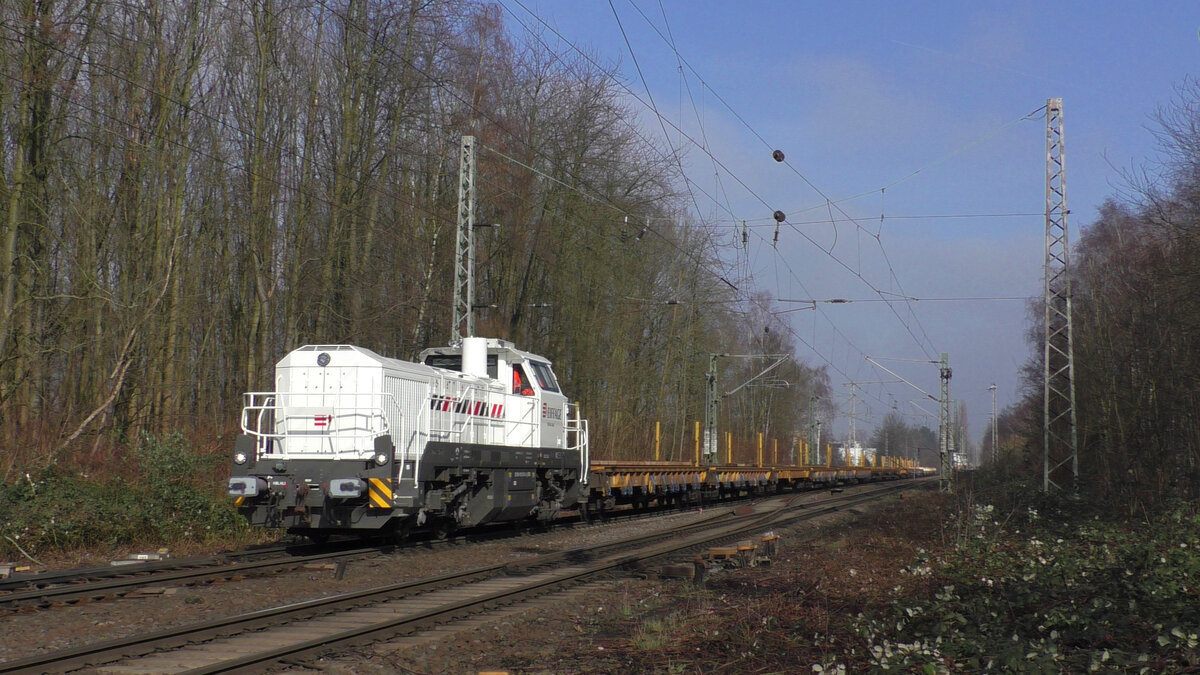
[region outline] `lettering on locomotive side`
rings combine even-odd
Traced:
[[[557,420],[562,420],[562,409],[555,407],[549,407],[547,403],[542,403],[542,417]]]

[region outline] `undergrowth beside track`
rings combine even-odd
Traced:
[[[17,560],[44,555],[60,556],[75,551],[102,551],[140,545],[164,546],[242,541],[255,536],[236,513],[216,477],[223,469],[225,457],[197,455],[181,435],[174,434],[161,438],[144,436],[126,458],[129,464],[100,478],[51,465],[38,476],[26,474],[13,483],[0,485],[0,560]]]
[[[471,640],[434,648],[430,653],[400,656],[390,665],[418,672],[470,672],[472,668],[498,667],[519,673],[685,673],[908,672],[931,673],[1004,672],[1191,672],[1200,664],[1200,524],[1195,505],[1181,504],[1132,520],[1090,511],[1070,500],[1047,500],[1028,486],[972,484],[962,479],[954,496],[921,490],[854,519],[788,533],[772,566],[722,571],[700,586],[680,581],[628,580],[556,616],[540,616],[522,625],[480,629]],[[483,645],[483,653],[473,652],[463,644]]]
[[[1176,503],[1133,520],[1089,512],[1075,501],[1046,499],[1027,490],[992,495],[1005,505],[1001,509],[967,487],[959,496],[946,522],[944,541],[934,550],[921,552],[904,571],[927,580],[924,594],[899,595],[882,609],[856,618],[856,631],[869,654],[859,663],[881,669],[1016,672],[1177,672],[1194,670],[1200,663],[1200,520],[1195,504]]]

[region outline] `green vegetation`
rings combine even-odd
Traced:
[[[963,498],[948,523],[949,544],[937,552],[920,551],[905,571],[928,580],[928,593],[897,597],[886,612],[859,616],[858,634],[866,640],[872,666],[923,671],[1076,672],[1103,670],[1154,672],[1183,669],[1200,664],[1200,520],[1195,504],[1174,504],[1153,517],[1129,520],[1086,513],[1073,501],[1046,501],[1035,504],[1010,504],[1005,508]]]
[[[101,550],[136,544],[171,545],[186,541],[206,542],[241,539],[248,535],[246,526],[224,494],[217,491],[214,475],[223,469],[223,457],[197,455],[182,436],[175,434],[162,438],[145,436],[130,454],[134,465],[98,477],[50,466],[36,476],[28,475],[0,487],[0,559],[17,560],[24,554],[36,556],[45,551]]]
[[[953,673],[996,672],[1193,672],[1200,663],[1200,511],[1181,502],[1131,520],[1122,513],[1092,511],[1079,499],[1044,499],[1033,486],[996,483],[995,477],[963,475],[957,494],[918,493],[846,522],[784,533],[783,546],[770,567],[728,570],[713,575],[702,587],[683,582],[628,582],[615,591],[598,594],[565,620],[564,634],[583,636],[576,653],[563,652],[559,666],[572,672]],[[554,665],[514,658],[504,665],[521,670]]]

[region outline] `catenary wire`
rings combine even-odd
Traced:
[[[653,105],[648,103],[626,86],[618,81],[614,80],[632,96],[637,101],[648,108],[660,119],[660,123],[669,125],[681,135],[698,147],[715,162],[750,194],[769,209],[771,205],[706,148],[702,147],[698,142],[672,121],[664,118],[661,114]],[[909,310],[925,338],[924,344],[896,309],[889,304],[890,309],[896,318],[904,325],[906,330],[920,349],[925,353],[929,354],[926,344],[932,346],[932,342],[910,306]],[[556,29],[527,7],[519,0],[511,0],[514,2],[586,59],[595,64],[594,60],[559,33]],[[861,229],[861,225],[840,207],[835,204],[806,177],[794,167],[788,166],[815,191],[826,199],[826,205],[836,208],[845,216],[855,222],[856,226]],[[834,259],[842,266],[853,273],[853,268],[830,251],[818,245],[809,237],[804,237],[824,254]],[[860,273],[854,273],[854,276],[882,297],[882,293],[873,283]],[[889,276],[900,285],[894,270],[889,261]],[[765,143],[765,139],[755,132],[757,137]],[[882,243],[876,238],[881,247]],[[510,14],[515,14],[509,9]],[[884,254],[886,260],[886,250]]]

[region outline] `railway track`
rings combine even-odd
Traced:
[[[461,542],[474,543],[521,536],[521,532],[509,528],[498,527],[477,531],[460,533],[450,541],[433,538],[418,539],[403,545],[373,542],[366,547],[350,541],[321,547],[309,544],[271,547],[226,553],[209,557],[156,561],[127,565],[68,570],[21,576],[0,580],[0,611],[26,611],[32,609],[49,609],[78,603],[118,599],[151,587],[182,587],[203,585],[223,580],[272,575],[307,569],[316,564],[341,564],[370,556],[456,545]],[[671,508],[655,507],[648,510],[610,513],[605,520],[589,523],[572,516],[555,525],[559,527],[586,527],[654,517]]]
[[[876,499],[915,486],[913,482],[870,487],[796,508],[797,496],[771,498],[748,507],[718,512],[714,517],[650,535],[528,558],[517,562],[490,565],[463,572],[307,601],[156,633],[105,642],[0,664],[0,672],[68,672],[81,669],[104,673],[187,672],[192,673],[257,672],[276,662],[301,660],[346,647],[388,639],[532,597],[538,597],[625,569],[640,567],[653,560],[689,553],[704,547],[737,539],[762,528],[778,527]]]
[[[26,611],[32,609],[47,609],[74,604],[122,598],[149,587],[181,587],[203,585],[222,580],[277,574],[306,569],[321,563],[339,564],[375,555],[451,546],[463,542],[474,543],[521,536],[519,532],[508,529],[465,533],[450,541],[432,539],[417,541],[405,546],[383,544],[340,546],[331,551],[313,545],[279,546],[221,554],[211,557],[158,561],[128,565],[67,570],[14,577],[0,581],[0,611]],[[569,527],[586,525],[577,521],[562,523]],[[635,517],[651,517],[656,514],[647,513]]]
[[[231,562],[221,556],[170,563],[72,571],[19,580],[0,593],[0,608],[15,611],[42,609],[79,602],[119,598],[152,586],[190,586],[243,577],[275,574],[320,563],[344,561],[378,553],[379,549],[356,549],[305,555],[289,555],[282,551],[277,555],[241,562]]]

